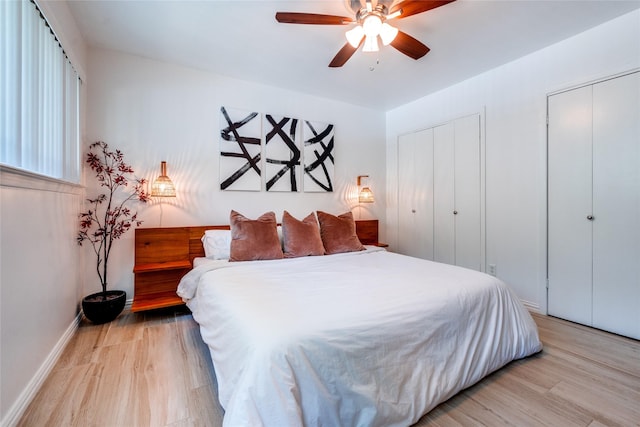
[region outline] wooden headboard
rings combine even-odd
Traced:
[[[205,256],[204,249],[201,239],[206,230],[216,229],[227,230],[231,228],[227,225],[175,227],[153,228],[135,228],[134,299],[130,311],[140,311],[179,305],[183,304],[182,300],[176,293],[177,286],[181,278],[192,268],[194,258]],[[356,221],[356,233],[363,244],[378,244],[378,221],[374,220]]]
[[[229,229],[229,226],[221,226],[213,225],[209,226],[168,227],[156,228],[135,228],[135,265],[187,260],[193,265],[193,259],[197,257],[205,257],[204,250],[201,239],[206,230],[215,229]]]
[[[157,228],[135,228],[135,261],[136,265],[188,260],[193,266],[193,259],[197,257],[204,257],[205,255],[201,239],[206,230],[217,229],[230,229],[229,225],[212,225],[208,226],[167,227]],[[356,232],[360,240],[364,244],[374,245],[378,243],[378,220],[356,220]]]

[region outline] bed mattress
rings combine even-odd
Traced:
[[[216,261],[202,263],[182,279],[178,292],[192,311],[211,354],[218,382],[220,402],[225,409],[224,426],[410,426],[435,406],[513,360],[528,356],[541,350],[536,326],[530,315],[508,286],[497,278],[475,271],[387,252],[378,248],[369,247],[366,251],[334,255],[265,261],[236,262]]]

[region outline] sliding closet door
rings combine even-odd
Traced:
[[[640,339],[640,72],[606,81],[593,86],[593,222],[594,229],[593,246],[593,326]]]
[[[455,203],[454,183],[455,177],[455,166],[454,123],[452,122],[434,128],[434,187],[433,191],[434,209],[434,261],[455,265],[455,223],[454,219]]]
[[[455,194],[454,198],[455,244],[455,265],[477,270],[481,270],[481,239],[480,208],[481,210],[480,193],[481,180],[480,173],[480,115],[473,115],[455,121],[455,138],[454,157],[455,165],[454,180]]]
[[[592,88],[589,86],[548,97],[549,124],[548,129],[548,282],[548,310],[549,314],[580,323],[590,325],[592,308],[592,220],[592,188],[591,184],[592,164],[592,134],[591,130]]]
[[[433,187],[433,129],[400,136],[398,143],[398,211],[399,231],[398,252],[404,254],[426,259],[433,259],[433,201],[432,197]]]

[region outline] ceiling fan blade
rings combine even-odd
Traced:
[[[407,34],[401,31],[400,30],[394,40],[390,43],[394,48],[408,56],[416,60],[422,57],[427,54],[431,50],[421,42]]]
[[[425,12],[429,10],[434,9],[452,2],[456,0],[404,0],[394,5],[389,12],[390,15],[401,10],[400,18],[406,18],[406,17]]]
[[[284,12],[277,12],[275,18],[280,23],[303,24],[326,25],[345,25],[355,21],[354,19],[347,17],[331,15],[308,13]]]
[[[342,67],[351,57],[357,50],[359,46],[355,48],[349,43],[347,42],[340,50],[333,59],[329,65],[329,67],[335,68],[338,67]],[[364,35],[360,43],[361,45],[364,39]]]

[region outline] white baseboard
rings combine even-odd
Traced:
[[[47,357],[43,363],[14,403],[0,423],[0,427],[12,427],[17,425],[25,411],[50,373],[67,345],[77,330],[82,318],[82,311],[74,319]]]
[[[521,301],[527,310],[537,313],[542,314],[539,305],[528,301],[522,300]]]

